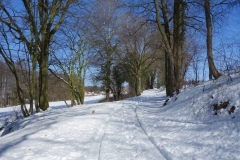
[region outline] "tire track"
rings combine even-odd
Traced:
[[[90,148],[90,150],[88,154],[88,158],[86,159],[91,160],[100,160],[100,155],[102,144],[103,139],[105,132],[106,127],[108,124],[108,123],[111,119],[113,114],[118,110],[120,109],[113,109],[115,110],[111,112],[104,121],[104,122],[98,130],[95,137],[92,141],[93,143]]]
[[[129,105],[133,107],[135,116],[134,117],[134,122],[136,127],[143,131],[143,132],[147,138],[151,143],[163,157],[164,159],[168,160],[172,160],[172,159],[167,152],[168,151],[166,151],[158,146],[153,137],[149,136],[144,128],[141,124],[137,113],[137,106],[135,105]]]

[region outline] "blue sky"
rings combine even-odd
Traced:
[[[238,42],[240,42],[240,15],[240,7],[236,7],[233,11],[231,15],[229,15],[227,19],[223,20],[223,25],[217,33],[215,32],[213,36],[214,36],[213,42],[214,46],[214,49],[221,47],[221,43],[231,43],[235,41]],[[18,8],[22,6],[22,1],[20,0],[12,0],[12,4],[14,8]],[[86,80],[86,85],[91,85],[91,80],[88,78]],[[234,50],[239,54],[239,53],[237,49]],[[88,75],[87,77],[89,77],[89,73],[86,75]],[[205,42],[204,38],[203,41],[204,42]],[[216,51],[215,54],[216,55],[217,55]],[[218,28],[213,28],[216,29]],[[205,54],[204,52],[203,54]]]

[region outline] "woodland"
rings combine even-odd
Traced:
[[[144,90],[166,86],[166,95],[171,97],[175,94],[179,94],[184,85],[197,84],[202,81],[217,79],[223,75],[240,72],[240,53],[239,28],[234,24],[239,24],[239,0],[88,0],[0,0],[0,108],[19,104],[21,108],[22,115],[26,117],[36,112],[48,110],[50,101],[63,100],[71,100],[70,106],[83,104],[86,85],[86,81],[91,81],[97,90],[103,90],[106,96],[104,101],[109,102],[113,93],[115,101],[123,98],[123,89],[127,86],[129,96],[140,96]],[[30,108],[25,107],[28,102]]]

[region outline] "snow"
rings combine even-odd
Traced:
[[[0,108],[0,127],[4,125],[12,122],[16,120],[16,115],[21,116],[21,113],[20,106],[10,106],[12,107]],[[103,95],[98,95],[96,96],[86,96],[84,99],[84,103],[86,104],[90,104],[97,103],[101,100],[105,98],[104,97]],[[54,102],[50,102],[49,105],[50,106],[48,110],[55,109],[62,109],[67,107],[64,101],[56,101]],[[71,103],[70,101],[71,100],[67,101],[68,105],[72,104]],[[29,108],[29,104],[27,104],[26,107]],[[1,135],[1,131],[0,133]]]
[[[240,76],[236,74],[231,76],[223,76],[219,79],[214,81],[205,82],[196,86],[189,86],[184,88],[179,95],[172,97],[165,106],[163,104],[168,97],[166,97],[164,88],[144,91],[141,96],[128,99],[116,102],[104,103],[95,103],[94,98],[87,104],[69,108],[63,107],[65,103],[56,102],[50,103],[51,109],[14,122],[8,125],[3,133],[8,133],[0,138],[0,160],[21,159],[25,160],[32,159],[48,159],[53,160],[58,159],[95,160],[158,160],[165,159],[170,160],[189,159],[240,159],[240,83]],[[229,101],[228,108],[213,111],[214,105],[223,103]],[[235,110],[231,115],[227,112],[234,106]],[[5,109],[0,109],[0,115],[6,113]],[[11,134],[7,132],[11,130]]]

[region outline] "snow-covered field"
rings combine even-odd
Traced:
[[[21,114],[20,106],[10,106],[12,107],[0,108],[0,126],[1,128],[4,124],[14,122],[16,118],[16,114],[20,116]],[[105,98],[104,97],[103,95],[98,95],[96,96],[86,96],[84,99],[84,103],[87,104],[92,104],[97,103],[101,100]],[[50,108],[47,110],[58,109],[62,109],[67,107],[64,101],[57,101],[55,102],[50,102],[49,104]],[[67,101],[68,105],[69,105],[72,103],[69,101]],[[29,104],[26,104],[27,108],[29,108]],[[1,130],[0,133],[1,135]]]
[[[144,91],[141,96],[132,98],[117,102],[88,104],[70,108],[58,107],[50,102],[50,106],[54,106],[60,110],[53,107],[49,110],[17,121],[6,128],[5,133],[9,131],[14,131],[6,135],[0,137],[0,159],[6,160],[15,159],[22,159],[26,160],[31,159],[53,160],[57,159],[96,160],[170,160],[191,160],[196,159],[217,160],[221,159],[228,160],[233,160],[240,159],[240,75],[233,75],[231,80],[228,76],[224,76],[217,80],[204,83],[197,86],[190,86],[186,88],[178,95],[172,98],[168,101],[167,105],[163,106],[166,98],[164,89],[156,89]],[[213,111],[214,105],[215,107],[228,103],[227,108]],[[233,113],[229,114],[229,110],[234,109]]]

